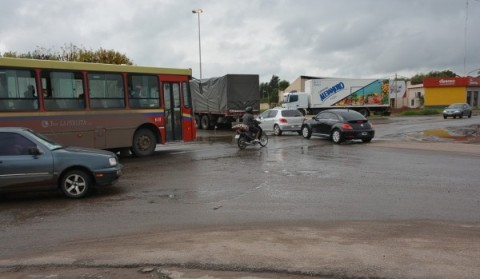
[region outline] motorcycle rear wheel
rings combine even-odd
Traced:
[[[240,138],[238,138],[237,142],[239,149],[243,150],[244,149],[246,148],[247,144],[246,138],[244,136],[240,136]]]

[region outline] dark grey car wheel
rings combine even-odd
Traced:
[[[60,183],[60,187],[62,191],[66,197],[76,199],[85,197],[88,193],[91,187],[92,182],[91,178],[85,171],[79,170],[71,170],[63,175]]]
[[[308,126],[307,127],[306,125],[302,127],[301,133],[304,138],[307,139],[311,138],[312,131],[311,130]]]
[[[331,136],[332,141],[337,144],[341,143],[343,140],[343,138],[340,130],[338,129],[336,129],[332,131]]]

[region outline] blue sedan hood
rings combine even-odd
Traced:
[[[74,153],[91,154],[91,153],[98,154],[102,154],[106,156],[115,156],[115,154],[109,151],[105,150],[97,149],[93,148],[81,147],[64,147],[62,149],[68,152]]]

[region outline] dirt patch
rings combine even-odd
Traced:
[[[233,278],[305,278],[309,276],[320,278],[480,278],[480,268],[477,260],[480,256],[480,226],[473,224],[421,221],[402,222],[347,221],[300,224],[293,226],[271,225],[253,228],[245,227],[211,227],[192,230],[163,231],[144,234],[80,241],[27,257],[0,260],[0,275],[9,278]]]

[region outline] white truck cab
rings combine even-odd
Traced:
[[[282,106],[283,108],[292,109],[297,109],[299,110],[305,115],[307,111],[306,110],[309,106],[309,101],[308,99],[310,95],[308,93],[304,92],[292,92],[290,93],[284,93],[284,97]]]

